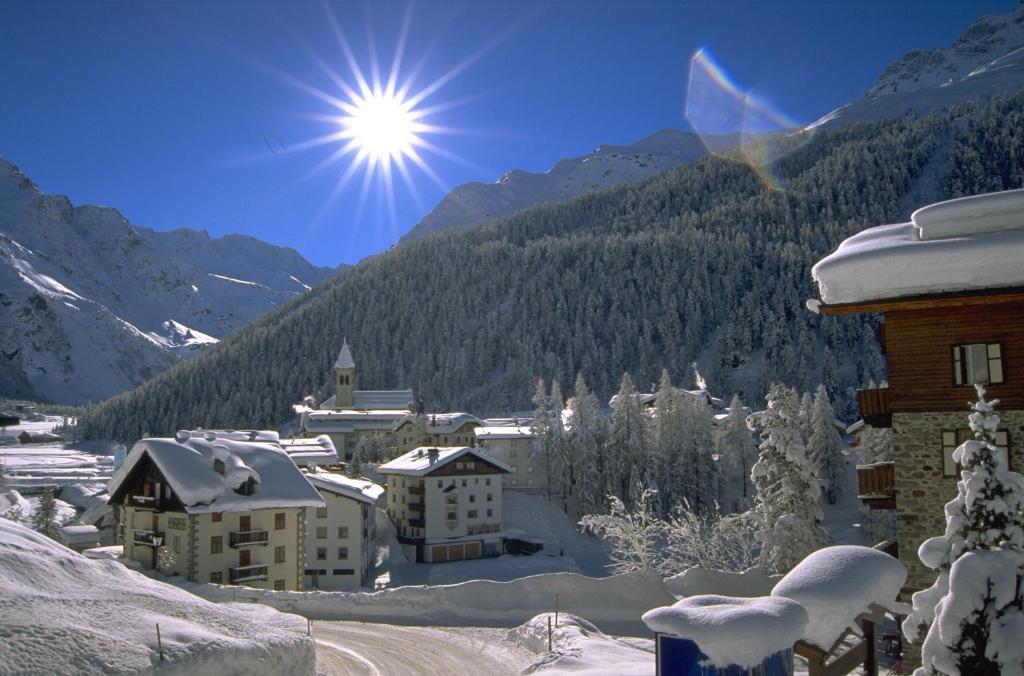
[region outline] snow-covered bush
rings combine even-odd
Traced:
[[[999,400],[985,401],[983,386],[977,385],[978,399],[969,418],[974,437],[955,449],[953,458],[962,468],[957,497],[945,505],[946,534],[926,540],[918,550],[923,564],[939,572],[931,588],[913,594],[913,611],[903,623],[903,632],[910,641],[917,641],[925,629],[921,667],[915,674],[987,675],[1024,673],[1024,500],[1024,476],[1008,470],[1007,460],[994,444],[999,418],[993,411]]]
[[[32,529],[49,537],[55,540],[59,539],[59,528],[56,499],[52,490],[45,490],[39,498],[38,504],[32,518]]]
[[[817,478],[803,442],[798,405],[794,390],[780,385],[772,385],[766,397],[767,409],[748,416],[747,424],[761,435],[760,456],[750,472],[757,491],[755,507],[749,515],[758,521],[761,541],[760,564],[764,569],[786,572],[811,552],[829,544],[830,538],[821,526],[822,512],[819,502],[820,493]]]
[[[614,573],[656,570],[664,574],[664,544],[667,538],[667,523],[656,516],[653,509],[653,502],[656,496],[655,490],[647,489],[641,492],[637,507],[629,509],[616,495],[608,495],[610,511],[608,515],[585,515],[579,523],[584,531],[592,533],[606,541],[609,545],[611,562],[608,568]]]

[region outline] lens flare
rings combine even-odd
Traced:
[[[784,153],[790,152],[810,139],[810,132],[805,132],[802,125],[750,90],[742,87],[714,57],[705,46],[691,56],[684,110],[684,114],[692,129],[700,138],[710,153],[737,159],[749,165],[766,187],[781,189],[781,182],[772,170],[776,160]]]

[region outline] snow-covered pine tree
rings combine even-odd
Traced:
[[[549,500],[552,494],[551,458],[551,423],[548,396],[543,378],[537,378],[535,392],[532,401],[535,406],[534,418],[531,424],[531,430],[534,435],[532,454],[535,466],[539,465],[545,468],[545,478],[544,476],[546,494]],[[539,464],[535,461],[539,459]]]
[[[772,384],[766,396],[767,409],[747,416],[749,427],[758,432],[761,438],[759,459],[752,468],[751,474],[757,493],[753,516],[760,520],[762,541],[761,564],[764,569],[786,572],[811,552],[829,544],[830,538],[821,526],[822,512],[819,502],[820,490],[802,439],[797,398],[794,391],[779,384]]]
[[[746,423],[746,413],[740,396],[736,393],[731,400],[727,416],[724,422],[724,433],[719,437],[717,448],[722,475],[723,489],[722,506],[724,511],[731,512],[745,511],[751,507],[753,491],[750,481],[750,469],[757,458],[757,452],[751,432]]]
[[[810,392],[804,392],[800,399],[799,412],[799,418],[801,425],[801,430],[805,444],[808,444],[812,431],[812,417],[813,413],[814,399]]]
[[[939,572],[933,587],[913,594],[913,611],[903,623],[903,632],[910,641],[916,641],[927,627],[922,648],[922,666],[915,674],[969,674],[977,676],[1024,673],[1024,498],[1024,475],[1009,471],[1005,454],[995,446],[995,436],[1000,420],[993,410],[999,400],[985,401],[983,385],[977,385],[978,396],[968,420],[975,437],[954,450],[953,458],[962,468],[957,497],[945,505],[946,534],[926,540],[918,550],[923,564]]]
[[[857,432],[858,438],[857,451],[860,462],[866,464],[893,460],[894,450],[892,432],[891,428],[877,428],[865,425]]]
[[[632,380],[627,372],[623,374],[621,383],[612,412],[607,440],[609,467],[609,491],[622,498],[627,507],[634,505],[640,496],[632,493],[638,484],[634,475],[644,459],[644,418]]]
[[[714,458],[714,445],[712,431],[712,418],[708,405],[702,397],[688,397],[683,398],[681,410],[683,427],[684,453],[687,460],[687,466],[677,467],[677,471],[685,472],[689,479],[687,499],[692,508],[698,513],[709,513],[717,511],[721,496],[721,486],[719,470]]]
[[[31,523],[33,529],[55,540],[59,538],[59,527],[58,523],[56,499],[52,490],[45,490],[39,498],[35,512],[33,514]]]
[[[563,510],[567,500],[573,496],[575,488],[575,477],[573,464],[562,416],[565,405],[560,386],[557,380],[552,383],[549,404],[552,412],[549,424],[549,441],[550,471],[552,492],[554,497],[563,503]]]
[[[816,474],[825,486],[829,503],[833,504],[844,493],[846,473],[846,461],[844,453],[845,446],[835,425],[835,416],[824,385],[819,385],[816,392],[811,413],[811,432],[808,445],[809,454],[816,468]]]
[[[685,489],[688,473],[681,472],[680,468],[685,466],[685,460],[681,457],[685,446],[682,405],[682,398],[672,383],[667,370],[663,370],[658,391],[654,418],[651,422],[648,446],[649,452],[646,467],[646,485],[657,490],[654,500],[655,512],[663,518],[670,513],[674,505],[686,497]]]
[[[596,397],[588,389],[582,374],[579,374],[576,379],[574,395],[569,405],[572,412],[571,432],[569,442],[578,478],[577,492],[580,514],[596,514],[604,511],[606,495],[603,473],[602,442],[602,419]]]

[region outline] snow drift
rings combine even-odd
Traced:
[[[315,648],[302,619],[256,605],[215,605],[177,588],[150,579],[113,561],[92,560],[82,556],[41,535],[5,519],[0,519],[0,654],[0,673],[126,674],[152,670],[159,665],[162,673],[215,674],[313,674],[315,667]],[[160,625],[165,662],[161,665],[156,638],[156,623]]]
[[[508,632],[508,639],[541,656],[523,673],[543,672],[603,675],[607,674],[648,676],[655,670],[653,642],[649,640],[617,639],[607,636],[589,622],[574,615],[565,613],[560,615],[556,625],[553,613],[544,613],[536,616]],[[552,623],[552,647],[548,651],[548,620]]]

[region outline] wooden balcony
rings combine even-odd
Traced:
[[[164,534],[162,531],[147,530],[135,529],[133,532],[133,542],[136,544],[154,547],[156,546],[156,538],[160,538],[162,545]]]
[[[858,477],[858,497],[869,509],[895,509],[896,505],[895,492],[895,482],[894,461],[887,461],[857,467]]]
[[[863,419],[868,425],[878,428],[890,428],[892,421],[892,415],[889,392],[889,388],[877,388],[873,389],[863,389],[857,391],[859,409]]]
[[[152,496],[136,495],[130,495],[129,497],[128,504],[138,510],[141,509],[146,510],[161,511],[161,501],[157,498]]]
[[[241,583],[255,581],[263,581],[268,579],[268,566],[265,564],[254,564],[251,565],[235,567],[229,569],[229,579],[231,583]]]
[[[268,545],[268,531],[264,530],[253,530],[249,531],[229,532],[229,547],[236,548],[257,545]]]
[[[420,501],[418,502],[411,502],[407,504],[408,509],[418,512],[422,515],[424,511],[425,507],[424,502]]]

